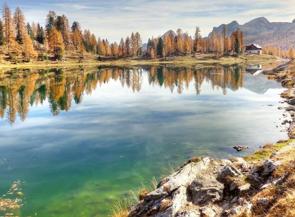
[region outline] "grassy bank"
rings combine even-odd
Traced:
[[[255,55],[247,56],[249,55],[244,55],[237,57],[222,57],[218,58],[212,55],[201,55],[194,57],[188,56],[178,57],[174,57],[162,59],[154,59],[150,60],[146,59],[135,59],[129,58],[116,60],[104,61],[98,61],[93,58],[89,58],[81,62],[74,60],[56,62],[48,61],[33,61],[28,63],[24,63],[12,64],[8,62],[4,62],[0,63],[0,69],[11,68],[41,68],[64,67],[90,66],[100,66],[104,65],[109,66],[125,66],[148,65],[152,65],[167,64],[180,66],[183,65],[197,65],[218,64],[222,65],[245,64],[258,64],[266,65],[275,63],[281,61],[277,57],[268,55]]]

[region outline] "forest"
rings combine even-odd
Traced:
[[[193,37],[179,29],[175,32],[171,30],[167,32],[162,36],[150,38],[147,43],[143,43],[139,32],[131,33],[131,35],[121,39],[119,43],[97,37],[89,30],[85,29],[83,30],[79,22],[75,21],[71,24],[65,15],[59,15],[52,11],[47,14],[45,27],[38,23],[27,23],[24,15],[21,9],[17,7],[14,12],[6,5],[4,5],[3,12],[3,18],[0,22],[0,42],[1,60],[6,60],[14,63],[21,62],[29,62],[32,60],[44,61],[45,60],[55,60],[77,59],[81,61],[89,56],[96,57],[97,60],[127,58],[142,58],[149,59],[162,58],[174,56],[181,56],[199,53],[213,53],[219,56],[224,55],[240,54],[243,50],[243,33],[238,30],[228,37],[225,28],[222,35],[213,35],[202,39],[198,26]]]

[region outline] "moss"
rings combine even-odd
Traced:
[[[278,151],[284,147],[285,147],[291,143],[295,141],[295,140],[289,139],[291,140],[282,141],[278,141],[276,144],[270,145],[269,144],[264,146],[263,148],[252,154],[248,156],[244,157],[245,160],[249,162],[253,162],[253,163],[265,160],[269,158],[270,158],[273,153]]]

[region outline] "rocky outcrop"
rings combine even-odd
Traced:
[[[155,190],[142,197],[139,203],[130,210],[129,217],[144,217],[148,216],[161,217],[199,217],[236,216],[250,216],[254,213],[253,208],[254,204],[250,198],[262,189],[268,188],[268,186],[278,185],[279,181],[273,177],[273,173],[279,168],[281,164],[278,158],[263,160],[256,162],[248,162],[242,158],[234,158],[230,160],[219,160],[206,157],[192,160],[180,168],[173,174],[165,178],[160,182]],[[258,203],[266,204],[270,201],[260,197]]]

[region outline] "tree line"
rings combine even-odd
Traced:
[[[239,54],[243,52],[243,33],[238,30],[228,36],[226,28],[221,36],[214,34],[205,38],[201,38],[200,29],[196,28],[194,38],[180,29],[176,32],[170,31],[160,37],[149,39],[146,45],[143,45],[141,37],[138,32],[132,34],[124,39],[123,37],[119,43],[115,42],[110,43],[107,39],[98,38],[88,29],[83,30],[79,22],[75,21],[70,25],[68,18],[64,15],[59,15],[52,11],[47,14],[45,27],[38,23],[26,23],[25,17],[21,9],[18,6],[13,13],[7,5],[4,5],[3,12],[3,19],[0,19],[0,46],[7,55],[9,60],[16,60],[20,58],[26,61],[33,59],[43,60],[45,59],[62,60],[65,54],[69,56],[75,56],[82,60],[86,54],[90,54],[97,55],[103,58],[145,57],[146,58],[160,58],[179,55],[184,55],[200,53],[214,53],[217,55],[222,55]]]
[[[238,55],[243,52],[244,42],[244,38],[243,34],[240,30],[234,31],[229,37],[226,28],[224,28],[223,33],[219,35],[214,33],[208,37],[202,38],[200,30],[197,26],[194,37],[191,36],[187,33],[183,33],[182,29],[178,29],[176,33],[173,31],[169,31],[162,36],[157,38],[152,38],[148,40],[147,46],[147,50],[146,55],[151,58],[164,57],[184,55],[194,54],[199,53],[213,53],[219,56],[236,54]]]

